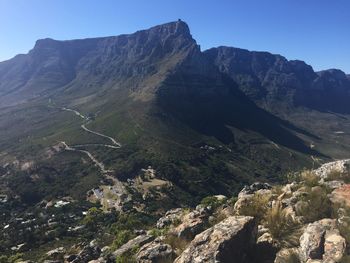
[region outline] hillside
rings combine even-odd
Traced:
[[[10,247],[24,243],[28,245],[24,251],[35,250],[42,245],[48,246],[58,238],[70,243],[78,237],[68,229],[73,225],[78,227],[83,219],[82,213],[100,204],[103,210],[140,217],[149,224],[157,216],[174,207],[195,205],[208,195],[224,194],[230,196],[239,192],[243,186],[257,181],[273,183],[286,182],[286,173],[312,167],[334,158],[344,158],[350,154],[349,119],[350,108],[347,103],[350,89],[349,77],[339,70],[316,72],[302,61],[289,61],[281,56],[262,52],[254,52],[233,48],[219,47],[202,52],[191,34],[187,24],[180,20],[126,35],[89,39],[62,41],[50,39],[38,40],[31,52],[0,63],[0,193],[6,200],[1,208],[3,216],[1,223],[4,227],[17,218],[39,219],[46,223],[49,212],[58,213],[62,227],[57,228],[48,223],[34,233],[20,230],[0,244],[0,251],[8,254]],[[92,225],[84,237],[78,235],[82,242],[90,239],[97,231]],[[102,230],[113,221],[108,214],[100,226]],[[60,210],[62,203],[68,202],[67,211]]]

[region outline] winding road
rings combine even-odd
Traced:
[[[85,126],[90,122],[89,118],[85,116],[76,110],[71,109],[67,108],[61,108],[62,110],[72,112],[81,118],[86,122],[81,125],[81,128],[85,131],[98,136],[109,139],[113,145],[107,144],[102,144],[94,143],[74,145],[69,145],[64,141],[60,142],[63,146],[66,151],[70,151],[79,152],[87,155],[91,160],[94,164],[94,165],[98,167],[105,178],[113,182],[113,188],[114,192],[118,195],[120,200],[122,199],[122,196],[124,196],[124,200],[129,200],[129,196],[123,184],[118,179],[111,175],[115,171],[106,169],[105,165],[101,162],[96,159],[89,151],[80,149],[78,149],[82,147],[97,146],[104,147],[114,149],[119,149],[122,145],[113,138],[107,135],[97,132],[90,130]],[[122,202],[121,201],[117,202],[112,202],[118,206],[117,209],[122,210]],[[107,199],[107,203],[111,201]]]

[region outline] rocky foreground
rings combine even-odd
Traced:
[[[242,189],[238,196],[230,199],[224,196],[215,196],[206,198],[194,209],[182,208],[172,209],[159,219],[154,229],[137,231],[137,236],[115,250],[110,247],[99,248],[93,241],[77,250],[76,254],[69,254],[63,247],[47,252],[46,263],[63,262],[81,263],[85,262],[96,263],[122,262],[159,263],[175,262],[180,263],[215,262],[219,263],[244,262],[273,262],[277,263],[292,262],[312,263],[319,262],[350,262],[349,251],[350,231],[350,206],[349,202],[350,188],[350,159],[326,164],[314,171],[305,171],[288,176],[290,183],[282,186],[274,186],[264,183],[255,183]]]

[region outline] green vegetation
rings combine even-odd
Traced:
[[[115,262],[118,263],[137,263],[135,256],[137,252],[139,249],[140,248],[136,246],[132,248],[131,251],[129,251],[120,256],[117,256]]]
[[[224,199],[220,199],[215,196],[210,196],[203,198],[200,204],[204,206],[204,207],[208,207],[208,206],[212,208],[212,209],[216,209],[220,206],[225,203],[226,200]]]
[[[17,254],[10,256],[6,256],[4,255],[0,256],[0,263],[14,263],[24,260],[22,259],[23,255],[22,253],[17,253]]]

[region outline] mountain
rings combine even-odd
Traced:
[[[192,37],[188,25],[180,20],[126,35],[89,39],[62,41],[50,39],[38,40],[30,52],[0,63],[0,196],[5,196],[5,205],[0,208],[4,217],[1,224],[20,218],[45,220],[47,213],[58,213],[62,224],[67,227],[81,223],[82,211],[86,211],[97,202],[107,211],[125,212],[146,221],[156,215],[176,206],[196,205],[204,196],[216,194],[231,195],[238,192],[243,185],[252,183],[256,180],[273,183],[285,181],[287,173],[316,165],[333,158],[344,158],[350,154],[350,128],[348,99],[349,93],[349,77],[339,70],[316,72],[302,61],[290,61],[279,55],[225,47],[214,48],[203,52]],[[3,235],[0,251],[4,252],[15,245],[27,243],[32,234],[21,230]],[[43,241],[42,237],[52,226],[44,224],[28,249],[34,249],[41,245],[71,235],[57,229]],[[90,237],[96,234],[93,223],[85,235]],[[106,215],[105,223],[114,221]],[[60,210],[67,202],[69,206]]]
[[[350,82],[345,73],[340,70],[332,69],[319,72],[314,72],[311,66],[302,61],[295,60],[289,61],[284,57],[279,55],[275,55],[265,52],[251,52],[247,50],[229,47],[219,47],[206,50],[205,54],[223,73],[227,74],[237,82],[241,90],[249,97],[257,103],[266,108],[276,108],[281,106],[290,107],[302,106],[322,111],[331,111],[341,113],[349,113],[349,108],[348,103],[350,96]]]

